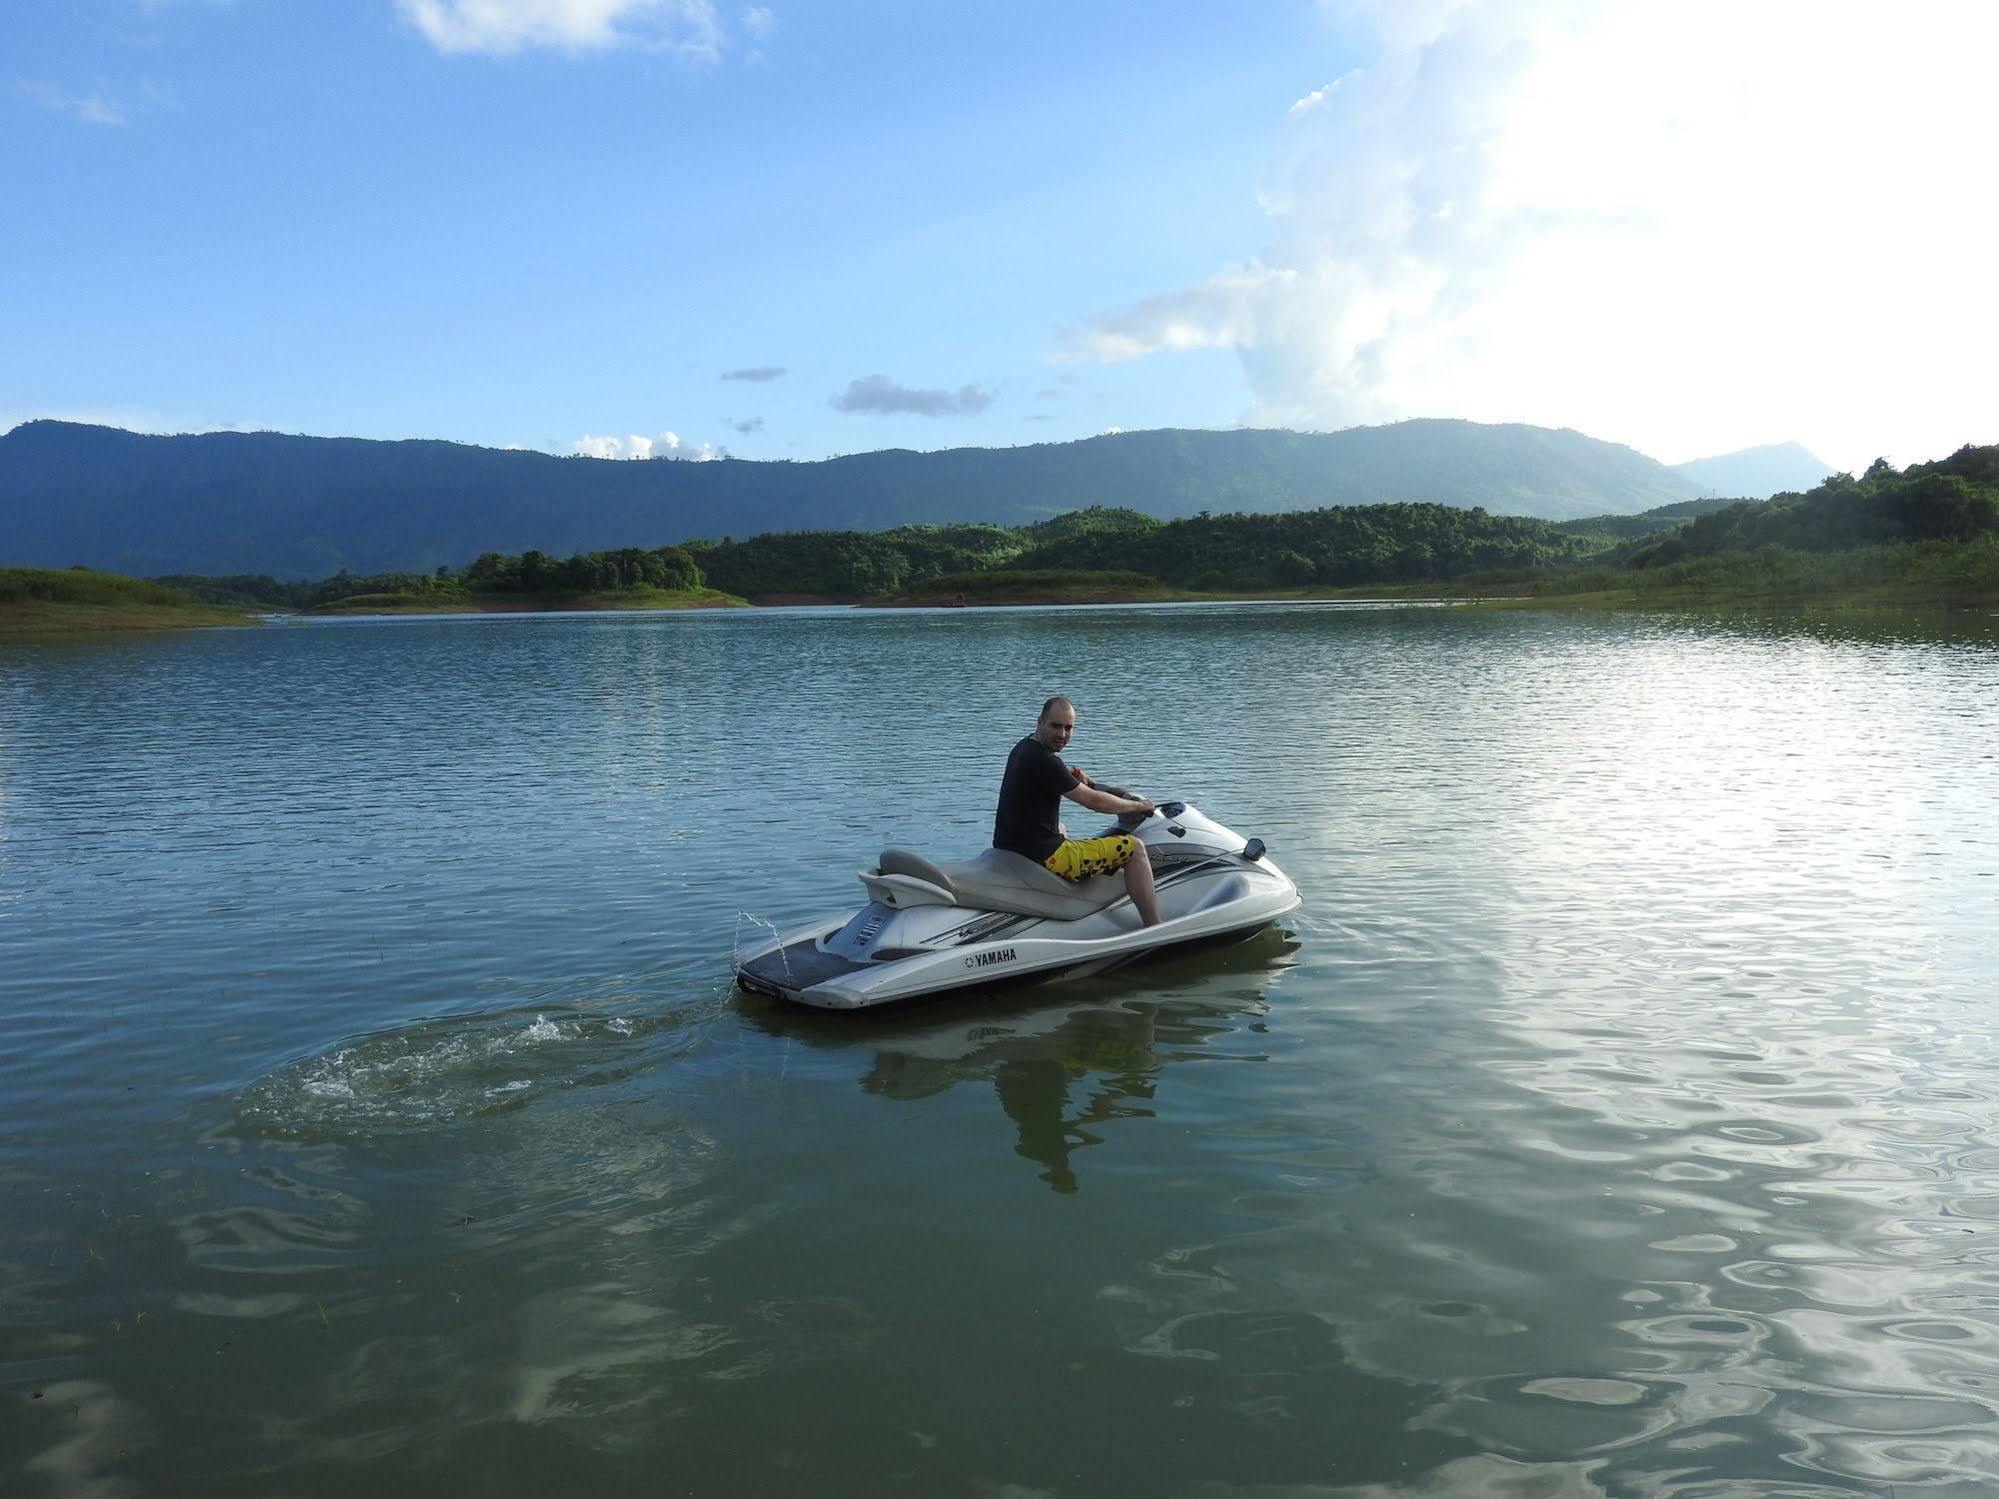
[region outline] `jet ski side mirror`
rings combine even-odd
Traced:
[[[1241,855],[1244,859],[1253,862],[1259,861],[1264,855],[1267,849],[1264,842],[1260,837],[1252,837],[1247,841]]]

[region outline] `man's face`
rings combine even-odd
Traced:
[[[1076,722],[1074,707],[1064,704],[1058,704],[1038,720],[1037,738],[1048,749],[1059,752],[1066,747],[1074,733]]]

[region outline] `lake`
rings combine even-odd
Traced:
[[[789,1494],[1043,1499],[1047,1496],[1787,1496],[1992,1493],[1999,1477],[1999,647],[1986,619],[1958,629],[1391,607],[1187,606],[1053,610],[791,611],[324,621],[133,640],[0,648],[0,1481],[8,1495]],[[764,930],[860,904],[856,872],[890,844],[961,858],[985,844],[1004,753],[1054,691],[1080,705],[1072,763],[1263,837],[1305,896],[1299,912],[1252,940],[1080,979],[846,1015],[800,1011],[732,988],[730,952]]]

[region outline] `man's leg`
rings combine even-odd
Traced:
[[[1157,902],[1154,879],[1146,847],[1142,841],[1133,838],[1134,850],[1132,857],[1125,867],[1128,887],[1133,903],[1146,927],[1158,925],[1161,919]]]

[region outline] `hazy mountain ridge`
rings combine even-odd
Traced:
[[[1703,496],[1743,499],[1766,499],[1780,493],[1805,493],[1836,471],[1795,441],[1752,447],[1671,466],[1674,471],[1690,481]]]
[[[1140,431],[1024,448],[880,451],[810,462],[724,460],[705,463],[579,459],[421,439],[386,441],[249,432],[154,436],[56,421],[29,422],[0,437],[0,561],[56,567],[78,563],[128,574],[259,573],[298,577],[463,565],[484,550],[557,554],[794,530],[877,530],[908,524],[984,521],[1017,526],[1090,505],[1128,506],[1167,521],[1208,511],[1281,513],[1337,505],[1422,501],[1553,520],[1631,513],[1695,497],[1694,482],[1633,450],[1567,430],[1429,419],[1322,434],[1257,429]]]

